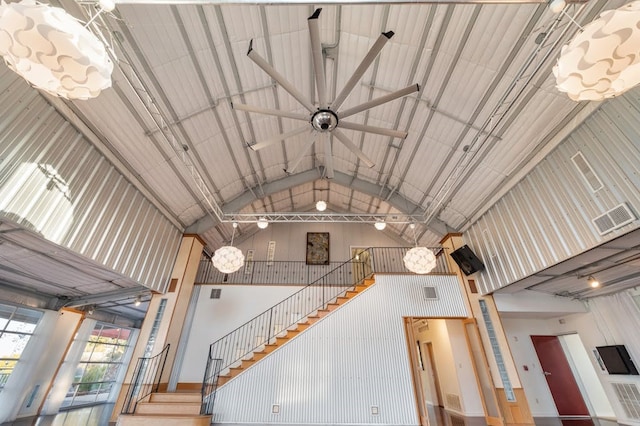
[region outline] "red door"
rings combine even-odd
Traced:
[[[531,338],[554,401],[560,416],[589,416],[589,413],[566,357],[560,342],[557,336],[533,336],[532,334]]]

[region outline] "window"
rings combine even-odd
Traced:
[[[85,347],[79,363],[76,369],[72,384],[62,405],[64,407],[91,404],[107,401],[112,388],[116,381],[119,372],[123,365],[122,360],[129,347],[129,343],[132,333],[130,329],[102,323],[97,323]]]
[[[43,314],[39,311],[4,304],[0,304],[0,392],[1,392],[14,369],[22,354],[37,325]]]

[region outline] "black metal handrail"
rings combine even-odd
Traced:
[[[221,360],[221,371],[225,370],[262,346],[269,343],[286,330],[319,309],[326,308],[327,304],[335,300],[366,278],[377,272],[407,272],[402,260],[403,256],[411,248],[391,248],[378,247],[363,249],[358,255],[334,268],[324,275],[219,339],[210,345],[209,357]],[[447,273],[446,261],[440,259],[433,273]],[[442,248],[433,249],[439,256],[442,252]]]
[[[167,344],[160,353],[152,357],[142,357],[138,359],[133,375],[133,380],[127,393],[121,414],[134,414],[138,403],[142,400],[153,393],[158,391],[160,382],[164,369],[170,345],[171,344]]]
[[[281,333],[319,309],[325,308],[329,302],[344,294],[373,273],[368,265],[363,262],[359,261],[359,257],[371,254],[367,248],[358,256],[343,263],[327,274],[301,289],[216,341],[210,345],[209,356],[221,360],[221,371],[225,370],[259,348],[269,343]]]
[[[218,382],[218,378],[220,374],[222,363],[222,359],[212,357],[211,347],[210,347],[201,391],[202,401],[200,414],[205,415],[213,415],[213,408]]]
[[[336,274],[335,270],[346,262],[333,262],[327,265],[308,265],[303,261],[248,261],[239,271],[229,274],[222,273],[213,266],[209,257],[203,255],[195,282],[199,284],[213,284],[258,285],[270,284],[285,285],[308,285],[330,273]],[[404,265],[403,258],[406,253],[412,247],[374,247],[366,250],[371,256],[372,268],[377,273],[409,273]],[[436,254],[437,266],[431,273],[449,273],[442,248],[432,248]]]

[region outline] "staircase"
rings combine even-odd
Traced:
[[[344,291],[327,303],[321,308],[316,310],[292,325],[284,329],[251,352],[242,356],[220,374],[216,385],[221,386],[233,379],[268,355],[284,345],[290,341],[327,315],[352,299],[375,283],[374,278],[366,278],[359,283]]]
[[[145,425],[160,426],[208,426],[211,422],[211,415],[201,415],[202,398],[200,393],[153,393],[144,399],[138,402],[135,410],[135,414],[120,414],[116,426],[141,426]]]

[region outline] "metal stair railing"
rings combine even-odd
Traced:
[[[320,309],[325,309],[332,302],[375,273],[407,273],[403,260],[404,254],[412,247],[377,247],[362,250],[354,258],[342,263],[324,275],[211,344],[209,350],[207,365],[203,382],[203,412],[209,415],[212,411],[217,379],[222,372],[240,362],[248,355],[275,340],[276,337]],[[443,248],[432,248],[436,254],[437,264],[431,274],[449,274]]]
[[[325,308],[331,301],[344,294],[366,278],[370,277],[373,272],[366,273],[367,265],[355,257],[336,267],[325,275],[258,315],[210,345],[210,358],[221,360],[221,372],[230,367],[258,349],[274,340],[278,335],[316,311]],[[367,254],[371,256],[370,249],[365,249],[358,257]]]
[[[138,403],[152,393],[157,392],[164,369],[170,345],[171,344],[167,344],[160,353],[152,357],[142,357],[138,359],[133,375],[133,380],[127,393],[121,414],[134,414]]]
[[[213,407],[215,399],[219,376],[221,371],[222,359],[212,357],[211,347],[210,346],[201,392],[202,401],[200,414],[205,415],[213,415]]]

